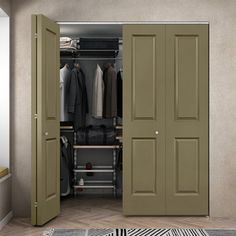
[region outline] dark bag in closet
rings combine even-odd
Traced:
[[[90,56],[109,57],[116,57],[118,53],[119,49],[119,39],[117,38],[80,38],[80,42],[79,42],[81,50],[88,50],[90,51],[80,51],[80,56]],[[101,51],[103,50],[110,50],[108,51]],[[100,51],[95,51],[97,50],[102,50]]]
[[[87,128],[79,128],[77,132],[76,133],[76,143],[79,145],[86,145],[87,143]]]
[[[110,144],[110,145],[114,144],[116,140],[115,137],[116,136],[115,129],[112,127],[106,127],[103,125],[99,126],[89,126],[85,128],[80,128],[77,132],[77,144],[84,145],[101,145]]]
[[[110,145],[111,145],[115,144],[116,140],[116,132],[114,128],[112,127],[106,127],[105,130],[105,144]]]
[[[87,130],[87,144],[90,145],[101,145],[105,144],[105,126],[89,126]]]

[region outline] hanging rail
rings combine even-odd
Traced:
[[[119,42],[118,40],[119,45],[122,45],[123,43],[123,38],[117,37],[87,37],[85,38],[96,39],[110,39],[119,38]],[[71,38],[71,40],[73,40],[77,41],[78,44],[80,42],[80,38]],[[62,37],[64,37],[63,35]],[[83,38],[82,36],[81,38]]]
[[[60,129],[63,130],[72,130],[73,132],[73,126],[60,126]]]
[[[75,52],[119,52],[119,50],[117,49],[81,49],[65,48],[60,48],[60,51],[63,52],[72,52],[70,51]]]
[[[122,58],[121,57],[113,58],[102,58],[100,57],[101,58],[96,58],[90,57],[92,58],[88,57],[90,58],[81,58],[83,57],[79,58],[72,58],[62,57],[59,59],[64,60],[89,60],[87,61],[92,60],[122,60]]]

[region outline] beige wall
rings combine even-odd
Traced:
[[[13,207],[16,215],[26,216],[30,215],[31,161],[31,132],[30,128],[31,106],[31,56],[30,52],[31,38],[31,14],[41,13],[56,21],[172,21],[209,21],[210,25],[210,215],[226,217],[236,216],[236,173],[235,169],[236,165],[236,76],[236,0],[230,0],[132,0],[72,0],[68,1],[60,0],[13,0],[12,18],[13,16],[12,33],[12,86],[11,90],[12,106],[12,128],[11,137],[12,145],[13,189]]]

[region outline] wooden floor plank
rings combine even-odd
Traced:
[[[122,215],[122,202],[120,199],[116,199],[112,197],[95,197],[79,196],[81,197],[66,199],[61,202],[61,214],[43,227],[34,227],[30,225],[30,218],[13,218],[9,224],[4,227],[0,234],[2,236],[12,236],[10,235],[25,236],[29,235],[31,236],[42,235],[43,232],[52,228],[57,229],[97,228],[194,228],[217,229],[236,229],[236,218],[226,218],[192,217],[133,217],[127,217]]]

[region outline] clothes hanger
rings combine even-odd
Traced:
[[[109,68],[111,65],[111,63],[107,62],[103,64],[104,69]]]
[[[74,63],[74,66],[77,70],[81,70],[79,69],[81,68],[79,63]]]
[[[68,69],[70,68],[69,64],[66,63],[64,66],[65,67]]]

